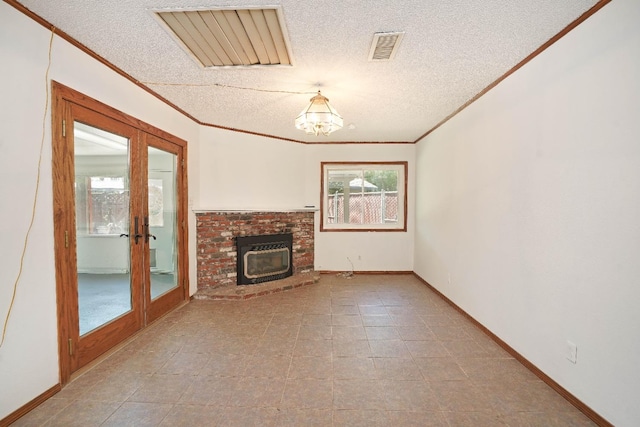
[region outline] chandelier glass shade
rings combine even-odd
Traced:
[[[317,95],[310,99],[310,103],[298,116],[295,120],[295,124],[296,128],[304,131],[308,134],[321,135],[327,136],[331,133],[343,127],[343,119],[333,107],[329,103],[327,98],[321,95],[319,90]]]

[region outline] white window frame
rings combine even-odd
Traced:
[[[408,162],[404,161],[394,161],[392,162],[321,162],[321,189],[320,218],[321,216],[320,229],[321,232],[341,231],[358,231],[369,232],[374,231],[407,232],[407,190]],[[341,223],[330,223],[327,210],[329,203],[329,171],[339,171],[342,170],[346,171],[359,170],[392,170],[398,172],[397,190],[398,192],[398,209],[397,213],[398,221],[394,223],[367,223],[363,224]]]

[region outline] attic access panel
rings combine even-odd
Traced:
[[[291,65],[290,50],[281,8],[209,9],[180,9],[155,11],[154,13],[160,23],[185,50],[193,58],[204,68],[267,65]]]

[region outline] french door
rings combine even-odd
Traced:
[[[186,147],[183,142],[54,82],[55,95],[53,137],[54,200],[61,383],[66,383],[72,374],[180,303],[187,298],[185,204],[186,190],[183,164]]]

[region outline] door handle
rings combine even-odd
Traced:
[[[134,217],[134,229],[135,235],[134,233],[135,244],[138,244],[141,237],[143,237],[143,235],[138,233],[139,223],[139,219],[136,215],[136,217]]]
[[[156,236],[150,234],[149,229],[150,225],[149,222],[149,218],[150,217],[146,216],[144,218],[144,226],[145,242],[148,243],[149,241],[149,237],[154,238],[152,239],[156,240]]]
[[[129,235],[130,234],[121,233],[119,237],[127,237],[128,239]]]

